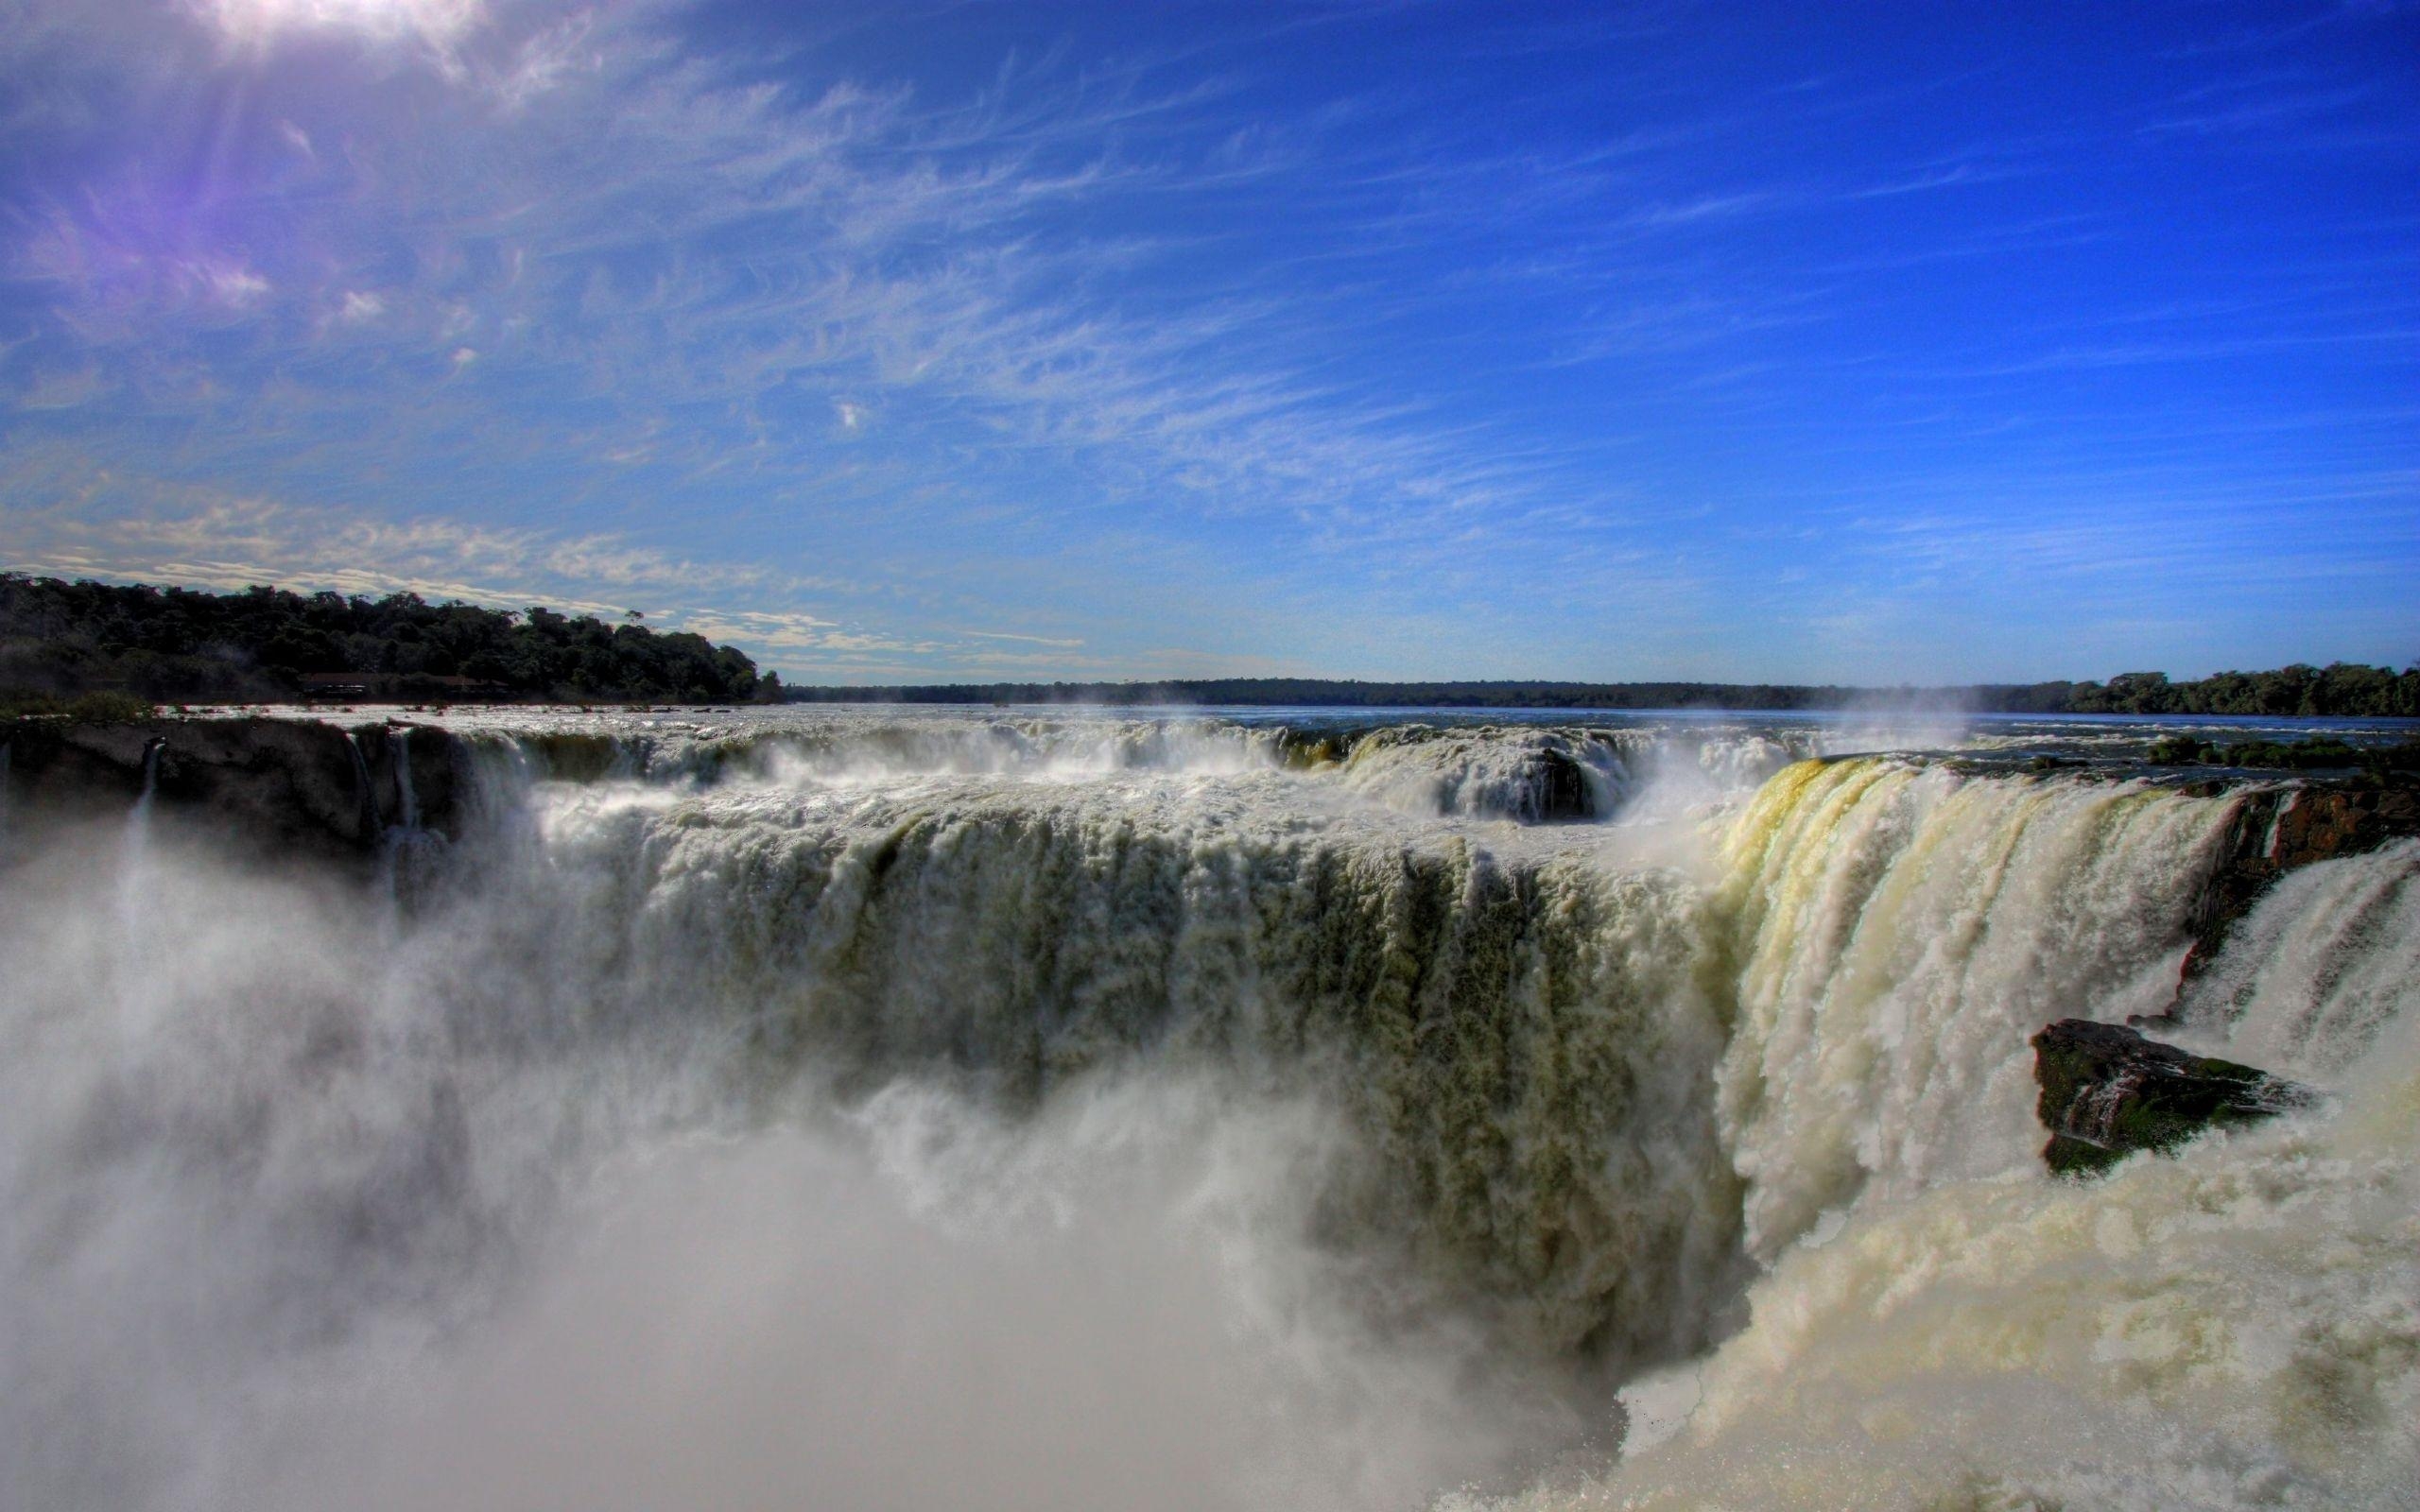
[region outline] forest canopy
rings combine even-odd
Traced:
[[[0,694],[67,699],[105,692],[158,702],[280,700],[297,696],[721,703],[779,697],[779,675],[760,673],[745,654],[692,633],[653,631],[631,618],[619,625],[538,607],[509,611],[400,593],[375,598],[321,593],[304,595],[260,585],[226,594],[186,589],[64,580],[0,573]]]

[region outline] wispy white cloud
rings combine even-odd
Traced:
[[[717,608],[717,602],[776,603],[827,596],[850,585],[787,575],[768,567],[674,557],[607,535],[563,536],[539,530],[482,525],[437,515],[392,521],[145,480],[94,477],[78,496],[50,507],[0,513],[0,559],[29,573],[233,589],[260,584],[377,596],[399,593],[510,609],[533,605],[614,618],[636,609],[656,627],[687,630],[740,646],[776,665],[856,675],[869,657],[925,659],[927,664],[985,666],[998,659],[986,642],[1014,641],[1064,651],[1082,647],[1082,640],[971,630],[930,636],[894,634],[804,609]]]
[[[873,652],[922,655],[945,649],[944,642],[906,639],[845,627],[810,614],[747,610],[730,612],[692,609],[676,614],[681,627],[716,639],[779,652],[866,653]]]
[[[1118,455],[1220,507],[1288,511],[1350,497],[1413,511],[1499,493],[1512,479],[1420,427],[1420,406],[1352,396],[1300,372],[1301,312],[1221,301],[1143,314],[1094,286],[1104,248],[1050,231],[1063,208],[1168,188],[1175,168],[1103,144],[1147,132],[1189,104],[1063,82],[1017,101],[926,109],[906,95],[838,85],[810,95],[730,79],[635,25],[469,38],[456,17],[465,85],[435,102],[415,99],[415,131],[277,117],[281,142],[345,136],[347,155],[284,196],[279,287],[246,263],[241,230],[208,261],[161,253],[156,227],[181,247],[208,241],[215,230],[137,180],[94,198],[52,200],[20,246],[20,270],[59,289],[60,322],[120,365],[156,370],[180,355],[160,328],[180,299],[260,313],[243,368],[215,358],[217,403],[319,361],[327,341],[278,315],[308,301],[338,312],[349,382],[318,402],[385,414],[424,366],[494,368],[496,384],[657,416],[678,411],[764,439],[792,392],[846,387],[828,401],[843,433],[860,432],[881,392],[913,394],[925,438],[952,427],[1051,455]],[[791,444],[751,456],[752,471],[812,469],[812,452]],[[268,27],[344,20],[309,7],[251,17]],[[416,270],[405,284],[365,286],[364,275],[400,265]]]
[[[433,592],[482,604],[528,600],[569,604],[565,590],[620,589],[652,596],[745,589],[778,592],[797,587],[767,569],[702,562],[664,555],[609,536],[562,537],[528,529],[484,526],[439,516],[386,520],[185,487],[98,475],[80,497],[44,508],[14,509],[0,517],[0,554],[24,562],[78,554],[106,567],[112,576],[167,578],[192,563],[209,563],[213,581],[371,585],[382,591]]]
[[[1201,112],[1220,96],[1215,80],[1155,93],[1134,76],[1104,83],[1042,70],[957,105],[838,81],[808,90],[751,82],[681,48],[648,12],[566,21],[500,14],[453,31],[441,87],[409,74],[375,74],[334,109],[268,88],[252,127],[277,161],[275,237],[253,236],[251,215],[170,216],[141,166],[107,195],[41,203],[23,270],[54,289],[52,345],[88,355],[153,424],[177,428],[174,453],[128,458],[157,472],[247,478],[281,498],[366,497],[384,513],[423,515],[432,490],[499,492],[576,516],[666,492],[713,515],[713,499],[778,500],[782,533],[812,554],[847,549],[864,571],[925,576],[913,554],[1006,508],[1062,531],[1114,518],[1152,537],[1151,557],[1207,520],[1253,517],[1303,557],[1361,565],[1382,551],[1398,576],[1423,562],[1513,561],[1547,534],[1564,538],[1557,571],[1622,566],[1599,549],[1583,497],[1602,495],[1564,450],[1520,444],[1435,400],[1326,372],[1341,310],[1233,293],[1176,303],[1133,299],[1131,272],[1191,249],[1134,234],[1107,245],[1080,226],[1173,191],[1204,192]],[[235,333],[151,273],[161,222],[171,241],[275,270]],[[1242,192],[1285,160],[1226,135],[1206,176],[1223,192]],[[643,509],[642,536],[677,539],[684,514]],[[971,491],[958,474],[977,454],[999,483]],[[260,201],[258,173],[235,176],[218,198]],[[868,507],[884,521],[877,568],[862,551]],[[21,404],[37,394],[27,367],[14,373]],[[1058,500],[1045,512],[1001,490]],[[377,118],[407,107],[409,131]]]
[[[2206,93],[2177,102],[2183,108],[2145,124],[2140,129],[2147,136],[2176,135],[2206,136],[2240,132],[2271,132],[2298,120],[2333,114],[2374,97],[2368,87],[2231,89],[2214,97]]]

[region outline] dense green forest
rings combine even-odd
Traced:
[[[263,700],[305,696],[719,703],[779,697],[778,675],[760,675],[750,657],[692,633],[666,633],[536,608],[513,613],[457,603],[430,604],[407,593],[375,599],[321,593],[305,596],[263,586],[225,594],[182,589],[63,581],[0,573],[0,696],[20,707],[100,694],[157,702]]]
[[[2105,684],[2087,682],[2073,685],[2065,708],[2075,713],[2382,716],[2420,717],[2420,666],[2409,667],[2399,675],[2386,668],[2338,662],[2320,669],[2303,663],[2265,672],[2223,672],[2197,681],[2172,682],[2161,672],[2121,674]]]
[[[1282,679],[1190,679],[1153,683],[1001,683],[890,687],[792,687],[785,696],[799,701],[886,701],[953,704],[1046,703],[1242,705],[1342,708],[1425,707],[1482,710],[1533,708],[1600,710],[1700,709],[1808,711],[1901,707],[2009,713],[2198,713],[2420,717],[2420,666],[2397,674],[2388,669],[2338,662],[2323,669],[2301,665],[2261,673],[2223,673],[2197,682],[2173,682],[2157,673],[2124,674],[2104,684],[2094,681],[1927,688],[1885,688],[1672,682],[1601,684],[1561,681],[1380,682]]]

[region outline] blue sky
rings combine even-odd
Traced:
[[[796,680],[854,681],[1262,675],[1962,681],[2420,657],[2420,18],[2412,5],[606,5],[578,8],[492,0],[0,0],[0,562],[44,572],[233,587],[251,581],[644,612],[737,643]]]

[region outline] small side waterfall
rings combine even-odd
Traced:
[[[146,743],[142,762],[142,782],[139,794],[130,812],[123,839],[123,857],[116,903],[120,932],[130,935],[142,921],[142,900],[148,873],[150,819],[154,802],[161,754],[167,744],[166,738],[154,736]]]
[[[130,815],[129,829],[130,841],[139,848],[147,832],[155,796],[159,765],[161,753],[167,744],[165,737],[153,737],[146,743],[142,762],[142,780],[140,791]]]
[[[345,730],[343,736],[354,773],[355,793],[359,810],[359,820],[363,838],[374,843],[383,835],[384,828],[366,759],[355,733]]]
[[[379,876],[389,908],[389,922],[398,915],[406,913],[430,884],[449,843],[444,833],[425,830],[412,769],[411,728],[403,726],[389,730],[389,750],[392,762],[397,821],[378,835]]]
[[[420,826],[419,809],[411,765],[410,738],[413,730],[407,726],[392,730],[393,760],[400,828],[406,831],[417,831]]]

